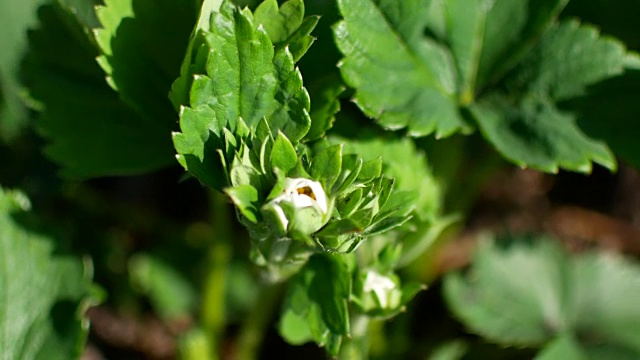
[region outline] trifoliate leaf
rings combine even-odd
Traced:
[[[45,150],[50,157],[63,166],[62,173],[77,177],[135,174],[156,169],[174,162],[170,134],[170,125],[146,120],[140,117],[131,109],[122,103],[115,92],[105,82],[103,73],[94,60],[98,54],[81,25],[69,12],[57,6],[42,7],[39,13],[41,28],[29,34],[30,50],[26,58],[24,71],[31,96],[43,105],[44,109],[37,124],[41,131],[50,141]]]
[[[577,20],[568,20],[555,25],[541,40],[534,50],[527,56],[506,82],[508,87],[523,89],[533,93],[544,94],[557,101],[565,100],[584,94],[587,86],[622,73],[626,54],[626,50],[624,44],[612,38],[600,35],[597,29],[589,25],[581,25]]]
[[[548,172],[557,172],[560,167],[567,169],[589,173],[592,168],[591,162],[594,161],[610,169],[616,169],[616,160],[607,146],[602,142],[590,138],[581,131],[576,122],[575,116],[557,109],[554,104],[543,98],[538,98],[531,96],[522,100],[517,109],[506,103],[505,99],[497,98],[493,101],[480,102],[472,111],[485,138],[492,143],[503,156],[519,166],[533,168]]]
[[[514,345],[541,345],[551,340],[555,334],[568,330],[570,326],[565,317],[563,288],[568,265],[563,254],[556,245],[548,241],[543,241],[532,247],[520,246],[501,251],[497,246],[483,245],[477,250],[473,264],[474,281],[470,281],[458,274],[448,275],[445,279],[445,296],[450,307],[456,316],[463,320],[466,326],[473,331],[480,333],[489,340]]]
[[[5,191],[0,189],[0,352],[6,359],[64,359],[79,358],[89,329],[83,313],[88,304],[91,287],[91,275],[81,259],[64,253],[57,245],[55,240],[38,232],[25,227],[14,215],[26,216],[25,210],[28,209],[28,200],[20,193]]]
[[[473,119],[467,110],[471,110],[483,134],[508,159],[520,165],[553,172],[560,168],[589,172],[594,161],[612,169],[616,166],[612,155],[596,134],[590,139],[575,124],[575,117],[556,111],[557,103],[584,94],[587,86],[621,73],[626,55],[625,47],[616,40],[600,36],[592,26],[581,25],[576,21],[567,21],[551,26],[568,1],[495,0],[405,1],[344,0],[339,2],[344,20],[335,28],[336,40],[344,56],[342,74],[347,84],[356,89],[355,100],[365,113],[392,129],[406,126],[411,135],[422,135],[434,132],[438,135],[446,135],[466,128],[461,119],[456,127],[448,120],[456,117],[446,115],[459,111],[469,120]],[[436,105],[420,97],[420,91],[432,90],[432,84],[426,82],[424,73],[437,75],[446,90],[429,97]],[[394,112],[391,104],[407,111],[424,106],[421,111],[395,123],[386,121]],[[492,109],[497,98],[505,97],[505,92],[510,99]],[[420,120],[438,113],[437,119],[430,122]],[[548,118],[538,122],[531,119],[540,115]],[[441,109],[448,103],[449,114]],[[428,123],[425,132],[418,129]],[[429,61],[418,61],[428,55]],[[400,101],[401,94],[409,94]],[[428,28],[425,36],[421,30]],[[425,70],[410,75],[418,69]]]
[[[376,118],[381,125],[393,129],[407,127],[411,134],[417,136],[434,133],[438,136],[447,136],[467,126],[458,112],[455,88],[455,70],[450,51],[423,35],[423,30],[426,25],[429,0],[398,1],[394,0],[339,0],[338,4],[344,20],[335,27],[336,42],[344,56],[340,68],[346,83],[356,89],[355,100],[367,116]]]
[[[98,58],[98,62],[107,74],[109,83],[120,95],[123,100],[134,108],[138,114],[148,120],[170,128],[174,127],[176,115],[167,96],[173,81],[180,73],[180,66],[189,41],[189,36],[196,23],[201,1],[161,0],[106,0],[103,6],[97,7],[96,12],[103,27],[95,30],[95,38],[103,54]]]
[[[497,82],[509,71],[514,68],[555,20],[557,16],[564,8],[569,0],[499,0],[491,1],[483,1],[483,3],[492,5],[486,16],[483,32],[482,48],[476,83],[479,90]]]
[[[553,27],[523,61],[521,65],[506,79],[507,88],[511,98],[520,93],[519,99],[510,104],[498,95],[488,96],[472,110],[483,134],[506,158],[521,166],[528,166],[548,172],[557,172],[560,167],[574,171],[591,172],[591,163],[596,162],[610,169],[616,169],[616,161],[608,147],[603,142],[590,138],[577,126],[575,116],[558,110],[553,101],[565,100],[584,94],[586,86],[622,72],[625,58],[625,49],[621,43],[605,37],[600,37],[593,27],[579,24],[575,21],[567,21]]]
[[[571,335],[587,353],[591,347],[605,345],[640,355],[640,309],[636,306],[640,300],[640,284],[637,280],[640,275],[640,266],[613,254],[594,252],[572,256],[565,253],[555,244],[544,238],[538,238],[531,244],[516,243],[505,249],[485,242],[478,249],[468,278],[454,273],[445,277],[445,293],[448,303],[454,314],[462,320],[468,328],[495,342],[512,345],[540,346],[562,336]]]

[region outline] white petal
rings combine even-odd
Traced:
[[[374,271],[369,271],[366,276],[364,286],[364,291],[369,292],[373,291],[379,300],[382,307],[385,308],[389,305],[389,294],[396,286],[393,280]]]
[[[276,205],[274,205],[274,208],[278,217],[278,218],[283,226],[285,233],[288,229],[288,225],[289,221],[286,216],[283,210],[280,206]]]

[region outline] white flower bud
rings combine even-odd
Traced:
[[[397,287],[396,283],[391,278],[382,275],[377,272],[371,270],[367,272],[363,288],[365,293],[373,292],[377,298],[382,308],[384,309],[392,307],[393,303],[398,302],[393,298],[397,297],[394,291]]]
[[[280,223],[285,231],[288,229],[289,223],[292,219],[288,219],[281,205],[283,203],[289,203],[297,210],[312,208],[316,210],[319,216],[320,221],[316,224],[310,224],[309,228],[317,230],[326,222],[329,205],[325,192],[320,183],[306,178],[286,178],[284,183],[285,187],[282,193],[270,201],[266,206],[274,209]]]

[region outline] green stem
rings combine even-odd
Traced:
[[[283,283],[277,283],[273,284],[265,284],[257,297],[254,305],[245,320],[241,329],[236,348],[235,359],[242,360],[253,360],[258,358],[259,351],[263,341],[264,335],[267,330],[273,315],[273,313],[278,304],[284,287]]]
[[[357,313],[352,315],[350,320],[351,326],[351,338],[345,338],[340,350],[340,353],[337,359],[344,360],[354,360],[369,359],[369,348],[370,344],[369,333],[370,318],[364,314]]]
[[[233,221],[234,215],[222,194],[215,191],[210,191],[210,202],[212,217],[211,221],[212,229],[212,242],[208,250],[207,271],[205,278],[201,311],[201,322],[204,329],[216,354],[219,347],[219,343],[225,328],[225,301],[226,274],[232,253],[231,244],[231,232],[229,223]]]

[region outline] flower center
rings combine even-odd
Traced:
[[[300,187],[296,189],[298,194],[301,195],[305,195],[309,197],[314,200],[317,200],[315,195],[312,189],[308,186],[303,186],[305,187]]]

